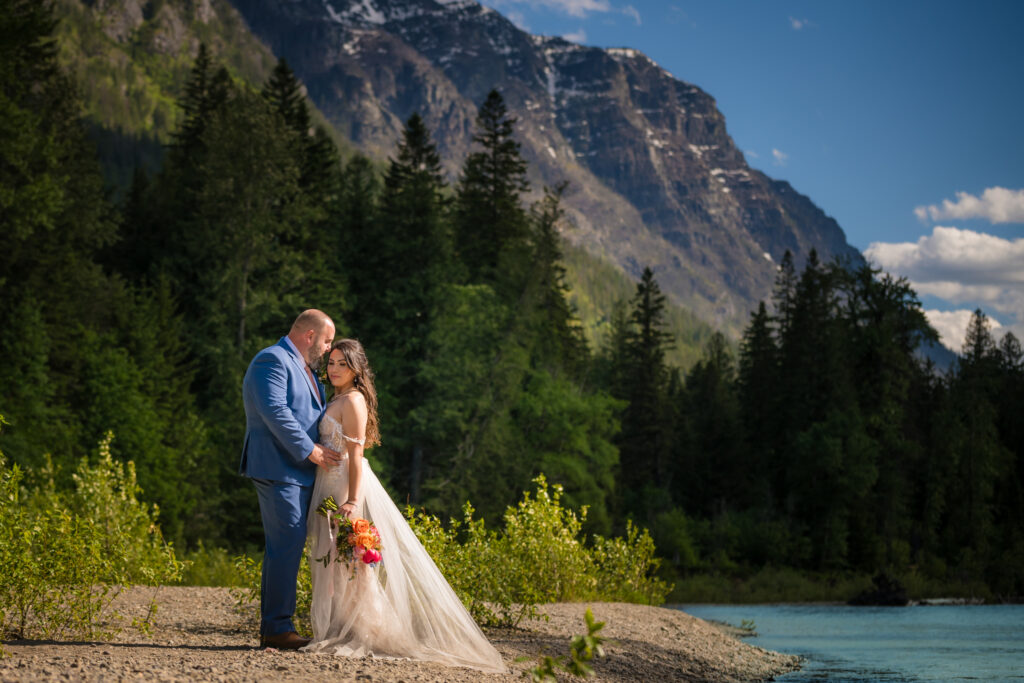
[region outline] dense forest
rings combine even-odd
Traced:
[[[650,269],[613,312],[604,344],[591,349],[567,293],[560,187],[546,188],[543,199],[527,206],[527,168],[516,141],[516,121],[494,90],[479,108],[474,143],[456,183],[446,183],[430,130],[414,114],[385,169],[359,154],[340,153],[328,132],[313,123],[300,84],[283,60],[259,91],[235,79],[201,48],[181,100],[182,120],[155,174],[138,169],[123,202],[112,201],[84,124],[74,82],[57,66],[53,13],[35,0],[0,0],[0,413],[6,421],[0,448],[12,461],[32,469],[51,457],[58,487],[112,429],[114,458],[135,461],[143,497],[158,504],[164,534],[180,546],[213,545],[242,549],[262,544],[253,488],[236,472],[244,424],[239,388],[249,358],[284,334],[300,309],[318,307],[333,317],[341,334],[361,339],[378,376],[383,443],[368,456],[396,499],[441,516],[456,516],[467,499],[484,519],[499,516],[540,473],[564,487],[564,504],[587,509],[587,531],[619,534],[630,519],[650,529],[672,577],[712,572],[736,575],[769,565],[809,572],[914,572],[1006,597],[1024,595],[1024,433],[1024,352],[1012,333],[996,341],[981,310],[970,323],[958,362],[944,374],[920,358],[919,346],[936,339],[909,284],[868,267],[819,262],[812,252],[801,271],[788,255],[780,268],[773,300],[753,313],[738,348],[716,333],[692,368],[670,367],[665,300]]]

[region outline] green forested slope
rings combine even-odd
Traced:
[[[98,4],[72,0],[55,0],[59,62],[74,79],[106,177],[120,195],[129,185],[136,165],[150,172],[159,167],[164,145],[171,143],[171,134],[182,121],[183,113],[178,105],[200,43],[206,45],[215,59],[236,79],[258,88],[270,75],[277,58],[249,30],[235,9],[225,0],[197,3],[186,0],[162,0],[147,3],[119,0]],[[315,107],[310,105],[313,122],[324,127],[338,146],[345,150],[348,144],[338,136]]]
[[[582,247],[565,244],[564,261],[569,289],[568,297],[576,309],[588,341],[594,349],[600,348],[607,343],[611,329],[613,310],[618,303],[626,304],[636,293],[636,283],[617,266],[594,255]],[[672,302],[667,302],[665,314],[666,329],[674,340],[674,347],[666,351],[666,359],[669,364],[684,370],[689,369],[700,357],[702,347],[714,332],[714,328],[687,309]]]

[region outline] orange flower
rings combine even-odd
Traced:
[[[361,545],[367,549],[372,549],[377,544],[377,540],[374,535],[368,532],[356,534],[356,545]]]
[[[367,532],[370,528],[370,523],[367,519],[358,518],[353,520],[353,531],[357,534],[361,534]]]

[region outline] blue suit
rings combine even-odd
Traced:
[[[274,635],[295,630],[292,620],[296,605],[296,589],[297,575],[305,544],[307,515],[317,467],[308,460],[318,436],[318,423],[324,411],[325,399],[324,387],[318,380],[311,382],[306,371],[306,363],[283,337],[278,343],[259,352],[250,363],[243,381],[243,399],[246,416],[246,434],[241,457],[239,473],[252,479],[257,489],[266,542],[261,584],[261,635]]]

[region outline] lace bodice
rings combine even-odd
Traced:
[[[345,447],[345,440],[362,445],[366,439],[357,439],[344,434],[342,424],[330,415],[325,413],[319,425],[320,443],[325,446],[342,454],[342,458],[347,458],[347,450]]]

